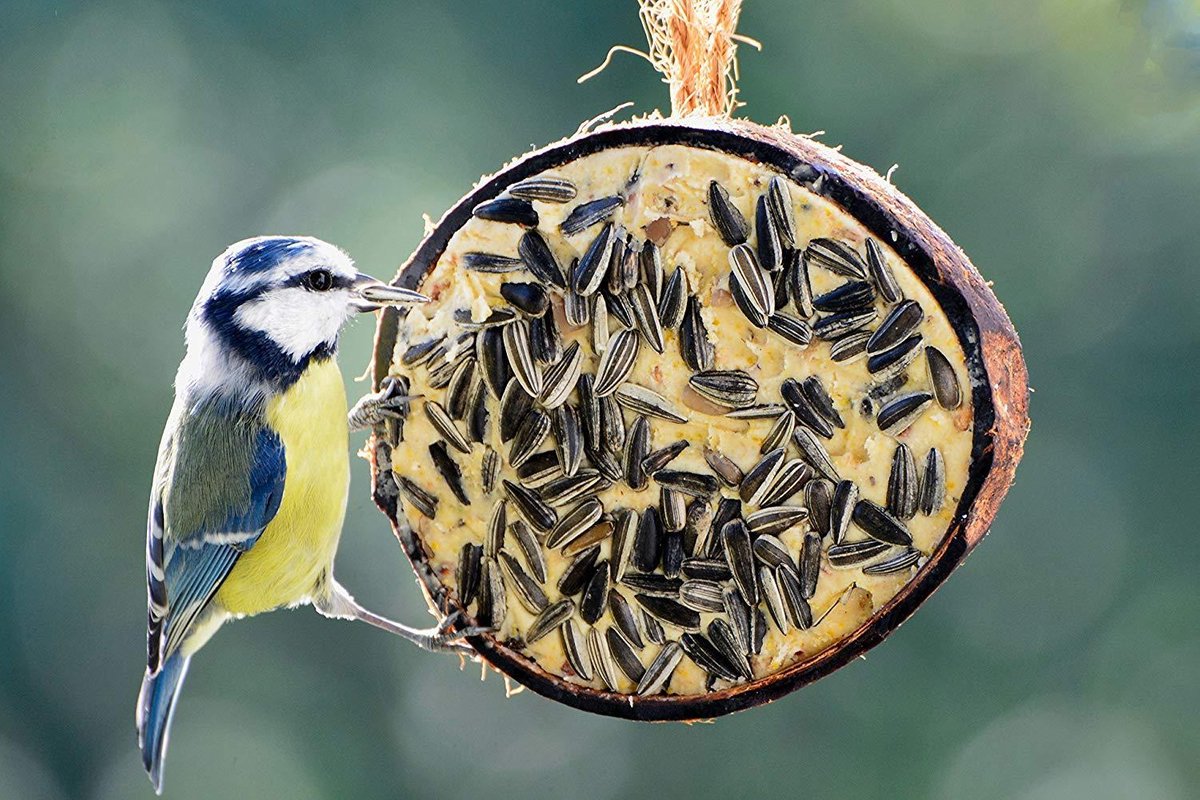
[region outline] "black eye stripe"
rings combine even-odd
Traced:
[[[323,268],[318,268],[291,276],[280,285],[284,287],[300,287],[312,291],[318,291],[323,292],[335,289],[350,289],[353,284],[352,279]],[[315,278],[318,273],[326,277]]]

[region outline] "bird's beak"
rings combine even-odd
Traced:
[[[356,310],[363,312],[374,311],[386,306],[429,302],[430,298],[418,292],[390,285],[364,274],[359,273],[353,283],[352,288],[356,296],[354,303]]]

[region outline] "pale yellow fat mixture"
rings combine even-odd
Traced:
[[[884,506],[890,463],[898,440],[909,444],[920,470],[928,448],[937,446],[945,459],[946,497],[939,513],[929,518],[920,514],[905,523],[919,549],[929,556],[945,533],[966,481],[970,456],[972,416],[963,353],[947,319],[928,291],[884,241],[880,242],[905,297],[918,301],[926,313],[919,332],[951,360],[967,401],[951,412],[933,403],[898,439],[880,432],[873,417],[865,416],[857,405],[867,388],[877,382],[868,372],[865,357],[841,365],[829,359],[829,344],[818,339],[801,348],[768,330],[755,328],[733,303],[728,292],[729,250],[710,223],[706,192],[710,180],[719,180],[753,229],[755,203],[775,173],[765,167],[724,154],[679,146],[613,149],[579,159],[552,172],[577,184],[579,196],[564,204],[536,202],[542,232],[565,269],[582,254],[600,229],[598,224],[568,239],[558,231],[559,222],[580,202],[621,192],[636,171],[641,177],[613,219],[639,240],[647,238],[646,227],[664,217],[676,225],[661,247],[667,275],[677,265],[685,268],[691,291],[701,299],[704,319],[716,348],[715,369],[748,371],[759,383],[758,402],[779,402],[782,380],[819,374],[847,425],[824,443],[841,477],[857,482],[862,497]],[[507,306],[498,293],[501,282],[534,280],[526,271],[501,276],[468,271],[459,266],[464,252],[481,251],[516,257],[523,227],[471,219],[456,234],[422,287],[435,301],[412,310],[401,324],[394,372],[412,379],[411,393],[441,400],[445,392],[425,386],[428,369],[401,367],[398,356],[409,345],[442,333],[458,334],[453,312],[470,307],[477,321],[487,316],[489,307]],[[452,453],[464,471],[470,506],[459,504],[432,465],[427,446],[440,437],[421,411],[414,407],[392,459],[395,470],[440,497],[436,520],[429,520],[404,501],[404,512],[431,554],[431,563],[447,586],[454,587],[458,553],[465,542],[482,543],[493,505],[504,496],[499,479],[491,497],[483,494],[479,471],[484,447],[475,445],[470,456]],[[644,344],[630,379],[673,399],[690,417],[685,425],[652,419],[652,450],[683,438],[691,443],[670,468],[710,473],[702,454],[705,445],[721,451],[747,471],[759,458],[759,446],[773,423],[771,419],[736,420],[687,408],[682,400],[690,372],[679,355],[678,330],[666,330],[662,356]],[[760,655],[750,657],[756,679],[822,650],[858,628],[911,578],[918,567],[891,575],[865,576],[860,567],[832,568],[823,553],[820,579],[810,607],[820,624],[784,635],[771,623]],[[837,206],[791,183],[798,248],[817,236],[844,239],[862,253],[867,230]],[[543,668],[579,683],[566,661],[560,636],[553,632],[526,649]],[[639,493],[620,482],[599,497],[607,510],[626,505],[639,511],[658,502],[658,488],[653,481]],[[665,691],[680,695],[704,693],[706,674],[685,656]],[[509,589],[508,615],[498,637],[519,639],[534,618]],[[556,304],[565,344],[578,340],[584,352],[583,372],[595,373],[600,358],[591,349],[588,327],[569,331]],[[570,560],[557,551],[546,551],[549,600],[558,600],[557,582]],[[810,270],[813,293],[818,295],[848,280],[816,266]],[[910,364],[905,391],[930,388],[924,356]],[[515,479],[493,414],[488,435],[502,462],[501,478]],[[796,559],[807,527],[804,522],[779,536]],[[660,647],[648,642],[639,654],[644,666],[652,662]],[[621,692],[636,688],[618,671]],[[866,538],[853,524],[847,540]],[[602,544],[601,559],[608,559],[611,539]],[[633,606],[633,591],[617,585]],[[596,675],[588,685],[604,688]],[[613,624],[606,613],[597,625]],[[701,614],[704,628],[714,615]],[[667,626],[668,639],[680,634]],[[588,629],[576,614],[575,625]],[[609,316],[613,331],[620,323]]]

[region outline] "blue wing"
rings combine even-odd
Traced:
[[[152,496],[147,535],[148,631],[148,667],[151,674],[175,651],[231,571],[241,554],[251,549],[277,511],[283,494],[286,466],[284,448],[278,436],[263,425],[255,425],[244,448],[238,448],[238,440],[246,437],[245,427],[208,424],[183,427],[173,442],[164,442],[168,477]],[[182,530],[171,518],[170,509],[183,507],[187,527]],[[221,440],[220,428],[226,427],[233,446]],[[191,448],[202,448],[197,456]]]

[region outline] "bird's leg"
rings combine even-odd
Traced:
[[[313,600],[314,608],[325,617],[359,620],[401,637],[426,650],[434,652],[453,652],[473,656],[476,652],[463,639],[467,637],[487,633],[490,629],[474,627],[455,630],[455,626],[462,620],[458,612],[448,615],[435,627],[422,629],[407,626],[376,614],[359,605],[344,587],[330,578],[327,592]]]
[[[400,419],[406,416],[409,402],[414,398],[407,394],[407,381],[389,376],[383,380],[380,391],[364,395],[348,413],[348,422],[351,430],[360,430],[370,428],[388,419]]]

